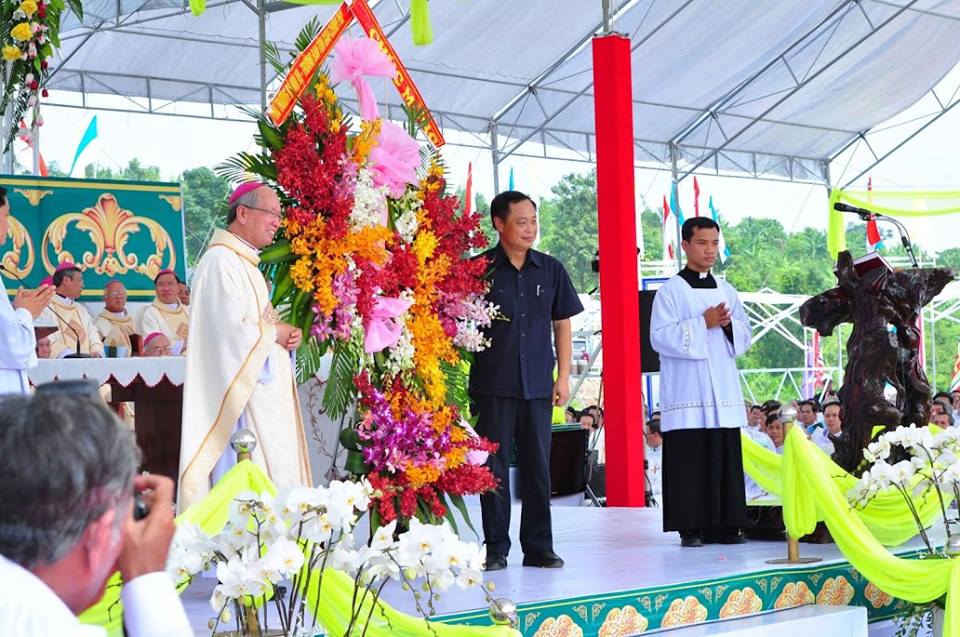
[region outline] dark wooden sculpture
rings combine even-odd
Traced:
[[[884,267],[875,268],[861,275],[856,272],[850,252],[839,253],[837,265],[838,286],[810,299],[800,307],[801,323],[827,336],[839,323],[853,323],[853,331],[847,343],[848,362],[845,369],[844,383],[838,394],[844,410],[842,435],[836,438],[834,459],[847,470],[854,471],[862,462],[862,451],[870,441],[873,427],[879,425],[889,428],[912,423],[923,427],[927,422],[930,403],[930,386],[924,370],[919,363],[920,334],[916,324],[920,312],[956,275],[948,268],[913,269],[891,272]],[[883,395],[888,383],[896,389],[896,400],[891,404]]]

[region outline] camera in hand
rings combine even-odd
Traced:
[[[133,517],[135,521],[143,520],[149,513],[149,508],[145,501],[141,492],[134,492],[133,513]]]

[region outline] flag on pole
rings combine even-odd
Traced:
[[[662,204],[663,208],[663,229],[662,233],[663,241],[663,260],[676,260],[676,255],[673,237],[675,230],[675,224],[670,222],[671,211],[667,199],[666,195],[664,195]]]
[[[824,369],[825,365],[821,350],[820,333],[814,330],[809,343],[805,349],[805,369],[803,375],[803,387],[802,385],[803,398],[814,398],[824,382]]]
[[[949,391],[953,392],[960,389],[960,342],[958,342],[958,349],[954,364],[952,376]]]
[[[472,161],[468,165],[468,170],[465,188],[464,203],[464,216],[469,216],[472,211]]]
[[[84,134],[79,143],[69,171],[67,176],[71,176],[80,157],[83,152],[96,137],[98,133],[97,128],[97,116],[94,114]]]
[[[675,180],[672,184],[670,199],[670,208],[671,210],[678,220],[680,225],[682,226],[685,220],[679,203],[678,184]]]
[[[875,219],[872,215],[867,221],[866,236],[866,246],[867,252],[872,252],[885,248]],[[868,177],[867,189],[868,193],[868,201],[872,208],[872,205],[872,190],[872,177]]]
[[[693,180],[694,202],[694,216],[699,218],[699,200],[700,190],[697,178],[695,175]]]
[[[508,190],[512,191],[515,189],[514,184],[514,169],[512,166],[509,171]]]
[[[719,234],[719,257],[722,264],[731,254],[725,242],[725,240],[722,229]],[[719,226],[720,224],[719,211],[715,208],[711,195],[708,200],[708,207],[710,211],[712,220]]]

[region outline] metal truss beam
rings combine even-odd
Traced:
[[[908,4],[902,6],[895,12],[877,25],[872,25],[867,34],[859,38],[853,43],[814,71],[809,72],[803,79],[784,95],[779,98],[745,126],[731,136],[727,137],[723,143],[714,150],[698,160],[680,176],[681,180],[690,175],[701,166],[726,148],[737,139],[807,85],[845,57],[849,53],[886,26],[895,20],[918,1],[911,0]],[[852,0],[848,4],[842,5],[847,11],[859,2]],[[730,99],[740,94],[747,85],[743,85],[737,89]],[[770,63],[773,64],[782,59],[786,63],[785,52]],[[800,46],[809,34],[791,46]]]

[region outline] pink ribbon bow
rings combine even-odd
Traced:
[[[331,66],[331,82],[336,83],[346,80],[350,82],[357,94],[361,116],[364,120],[373,120],[379,117],[378,105],[372,89],[363,76],[391,77],[396,73],[396,69],[389,57],[382,51],[376,42],[366,37],[355,39],[343,37],[334,48],[335,56]]]
[[[400,337],[403,325],[396,320],[409,308],[412,303],[410,299],[379,297],[374,301],[374,306],[364,325],[366,334],[364,340],[365,352],[370,353],[376,353],[396,344]]]
[[[416,170],[420,163],[420,144],[398,125],[388,121],[382,121],[380,133],[376,146],[371,150],[370,157],[374,184],[378,186],[387,186],[391,196],[396,198],[402,196],[408,184],[414,184],[418,182]]]

